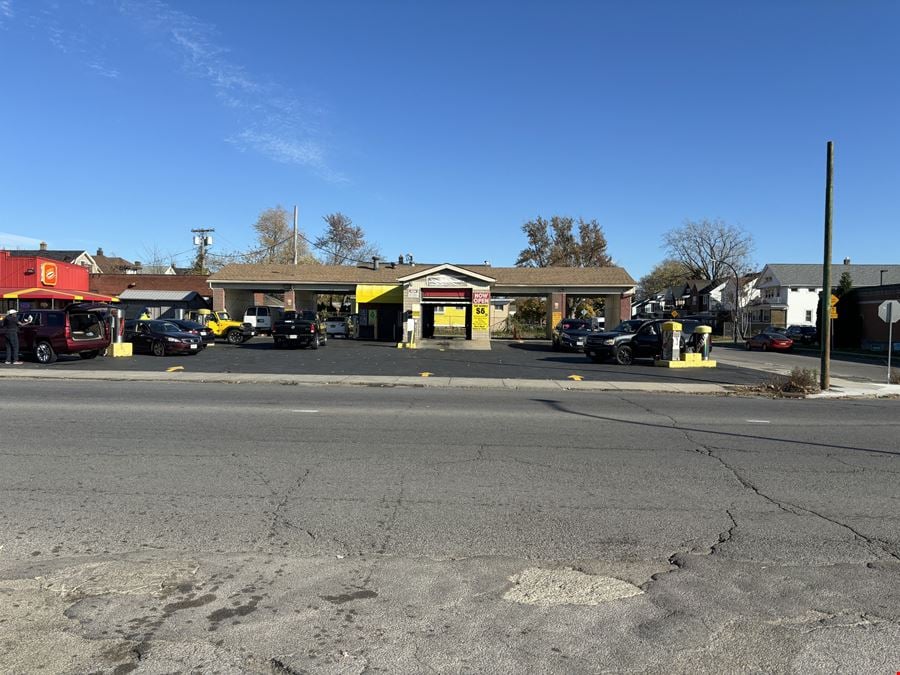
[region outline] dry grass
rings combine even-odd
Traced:
[[[900,384],[900,370],[892,369],[889,378],[889,382],[892,384]]]
[[[811,394],[820,392],[818,370],[812,369],[794,368],[788,376],[773,375],[762,382],[757,390],[778,396],[783,395]]]

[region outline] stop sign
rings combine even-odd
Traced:
[[[884,321],[888,323],[893,323],[900,320],[900,303],[896,300],[888,300],[883,302],[879,305],[878,312],[879,317]]]

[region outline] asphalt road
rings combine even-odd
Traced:
[[[755,370],[785,374],[796,368],[819,370],[821,365],[820,354],[811,349],[802,349],[787,353],[753,351],[749,352],[742,347],[719,345],[715,351],[717,360],[724,365],[737,368],[747,368]],[[887,382],[887,363],[886,358],[858,356],[834,355],[831,360],[830,371],[832,376],[853,381],[868,382]],[[895,360],[894,367],[900,365]]]
[[[14,380],[3,384],[4,433],[0,444],[0,671],[5,672],[247,672],[596,672],[609,670],[683,672],[893,672],[900,669],[900,516],[897,402],[508,391]]]
[[[594,364],[581,353],[552,351],[549,341],[494,341],[490,351],[422,349],[397,349],[395,344],[349,340],[329,339],[327,345],[316,350],[303,349],[275,350],[271,338],[258,337],[242,345],[217,344],[195,355],[178,355],[159,357],[142,354],[127,358],[101,358],[85,361],[76,356],[63,358],[49,367],[29,362],[19,368],[42,368],[113,371],[162,370],[178,365],[191,372],[350,375],[387,375],[416,376],[425,371],[439,377],[510,378],[527,379],[565,380],[571,375],[577,375],[587,380],[704,382],[727,384],[757,384],[764,378],[758,372],[741,366],[724,365],[715,369],[667,369],[654,367],[651,361],[639,361],[627,368],[613,363]]]

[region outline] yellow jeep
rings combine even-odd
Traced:
[[[242,323],[232,319],[226,310],[213,311],[208,309],[200,309],[187,312],[185,318],[208,327],[217,338],[226,340],[229,344],[241,344],[254,336],[255,332],[250,323]]]

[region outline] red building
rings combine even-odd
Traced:
[[[40,308],[59,308],[75,302],[119,302],[116,297],[90,292],[90,270],[82,266],[37,256],[29,257],[12,256],[8,250],[0,250],[0,311],[5,312],[12,307],[21,310]]]

